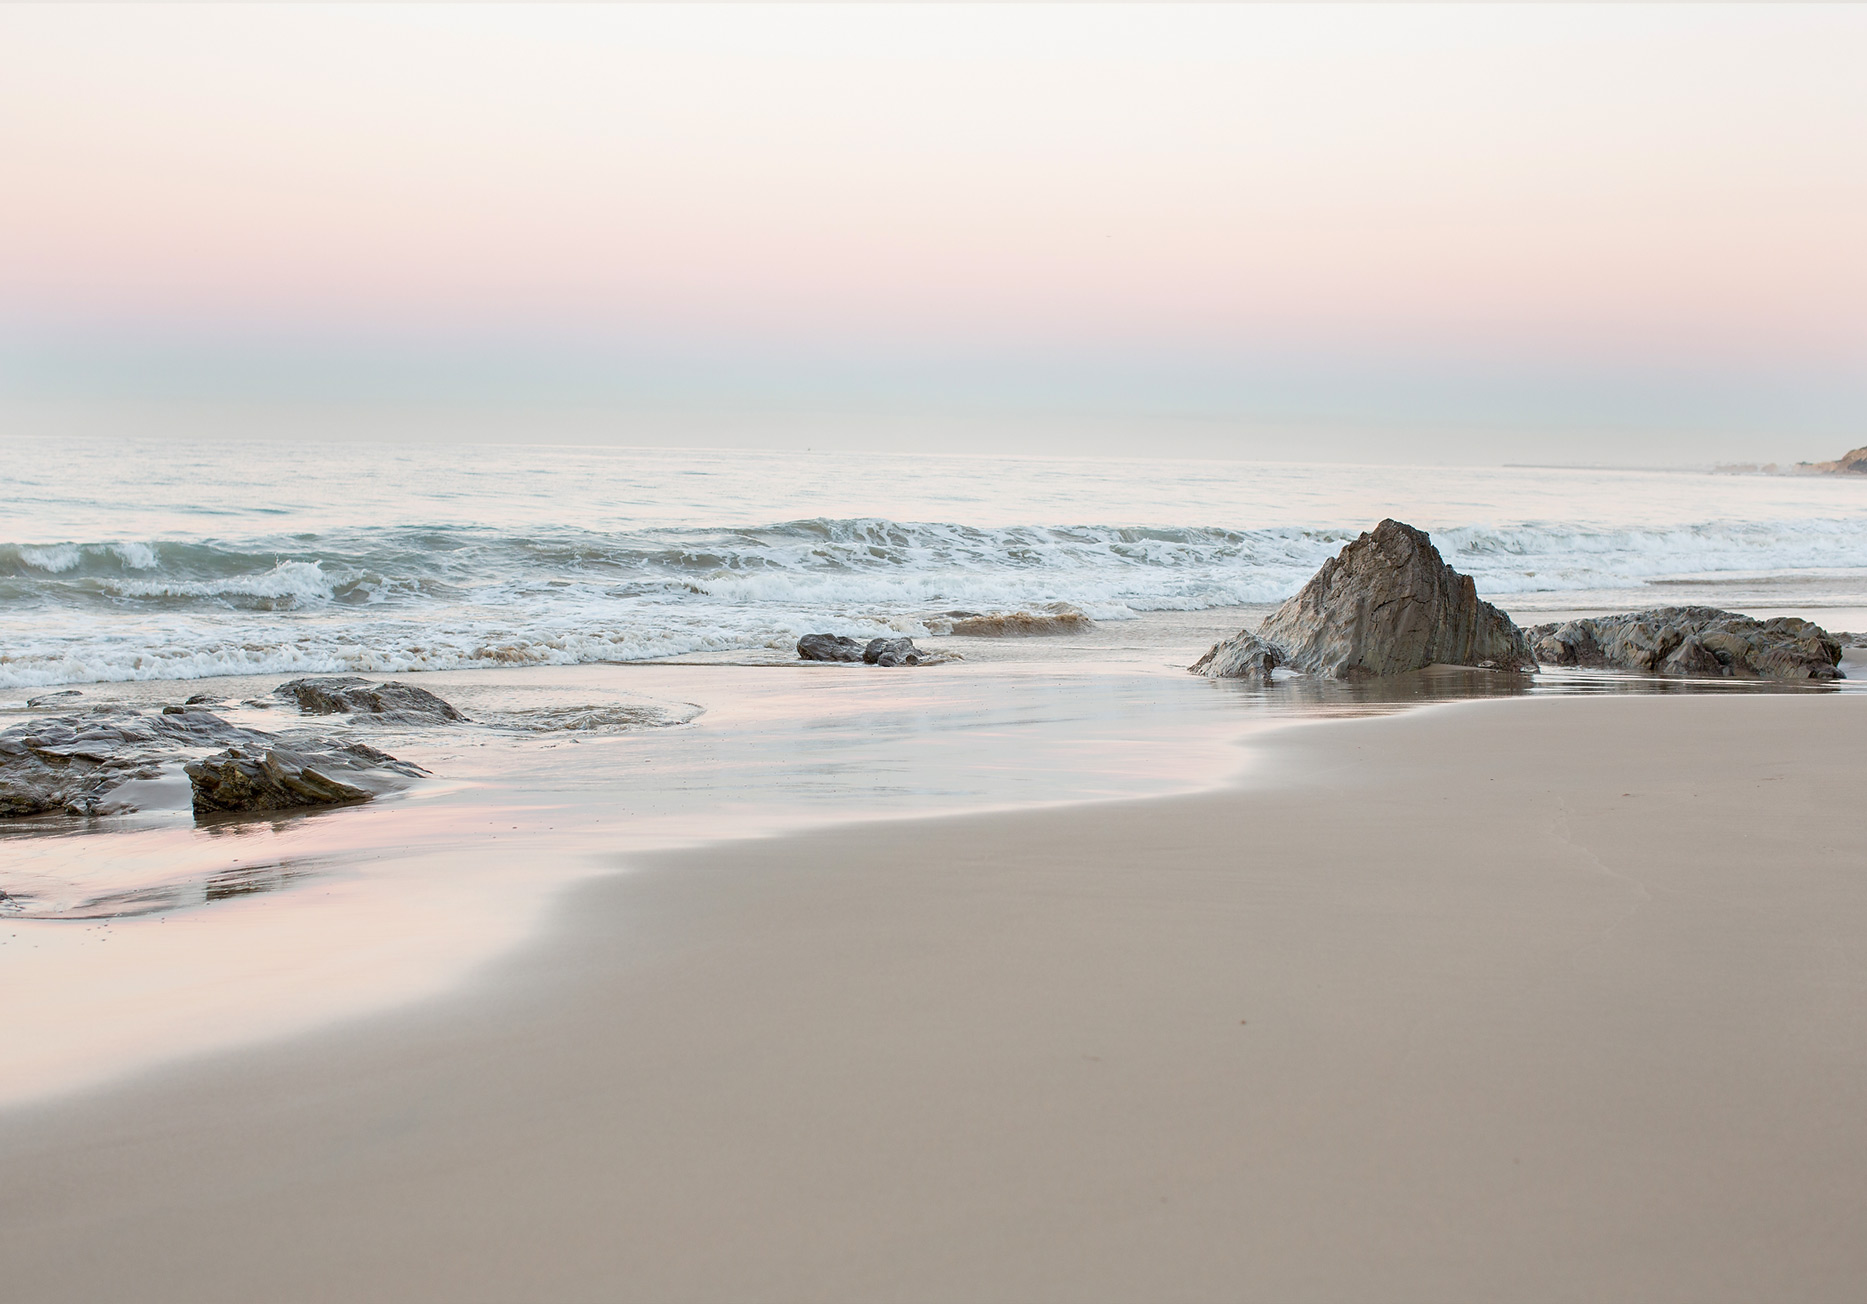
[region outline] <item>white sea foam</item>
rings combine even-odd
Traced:
[[[123,541],[112,546],[112,550],[129,568],[137,570],[153,570],[159,565],[155,549],[146,543]]]
[[[59,573],[71,570],[80,564],[82,555],[81,550],[73,544],[62,544],[45,547],[18,549],[18,555],[25,566],[50,573]]]
[[[105,581],[101,587],[106,593],[125,598],[218,598],[241,597],[291,600],[308,603],[327,602],[334,594],[334,582],[323,570],[320,562],[283,561],[262,572],[203,580]]]

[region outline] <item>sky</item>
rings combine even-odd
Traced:
[[[155,422],[157,412],[210,404],[317,415],[351,407],[427,413],[441,429],[517,428],[623,441],[1060,447],[1316,459],[1681,462],[1828,457],[1867,438],[1867,8],[1855,6],[453,6],[150,6],[0,7],[0,418],[16,430],[72,419]]]

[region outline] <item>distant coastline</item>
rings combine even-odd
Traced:
[[[1787,466],[1775,463],[1738,463],[1717,465],[1713,469],[1714,473],[1735,474],[1798,475],[1867,475],[1867,445],[1851,450],[1836,460],[1821,462],[1799,462]]]

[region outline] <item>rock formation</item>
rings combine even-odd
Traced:
[[[1348,545],[1259,626],[1258,637],[1281,648],[1289,665],[1309,673],[1344,680],[1400,674],[1437,663],[1506,670],[1533,670],[1536,664],[1521,633],[1505,613],[1477,598],[1473,581],[1445,564],[1426,533],[1389,518]]]
[[[205,710],[169,707],[157,714],[106,705],[81,715],[35,719],[0,732],[0,816],[13,817],[49,813],[97,815],[136,808],[119,790],[133,780],[154,780],[176,763],[212,748],[224,749],[221,757],[279,755],[281,773],[312,769],[317,778],[301,780],[307,798],[319,791],[319,779],[363,794],[363,799],[398,786],[424,771],[366,746],[321,737],[287,738],[236,726]],[[199,782],[196,786],[196,809],[228,809],[223,805],[201,805]],[[260,805],[248,809],[281,809],[276,805]]]
[[[1701,607],[1675,607],[1536,626],[1526,632],[1537,659],[1547,665],[1618,669],[1666,676],[1825,680],[1839,678],[1840,641],[1820,627],[1801,619],[1784,617],[1761,621],[1736,613]]]
[[[296,702],[301,711],[308,714],[331,714],[346,713],[384,723],[415,723],[426,724],[464,721],[466,717],[444,700],[425,689],[393,681],[371,684],[361,677],[306,677],[278,685],[274,694]]]
[[[1283,663],[1284,657],[1280,649],[1247,631],[1241,632],[1215,645],[1188,669],[1194,673],[1216,678],[1235,678],[1268,683],[1274,669]]]

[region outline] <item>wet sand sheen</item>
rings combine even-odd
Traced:
[[[1855,806],[1867,702],[1855,696],[1727,696],[1492,701],[1263,735],[1250,790],[1061,810],[874,824],[657,857],[641,872],[584,883],[562,904],[554,929],[456,996],[284,1045],[242,1052],[0,1119],[0,1260],[17,1299],[710,1299],[1843,1300],[1867,1268],[1867,882]]]

